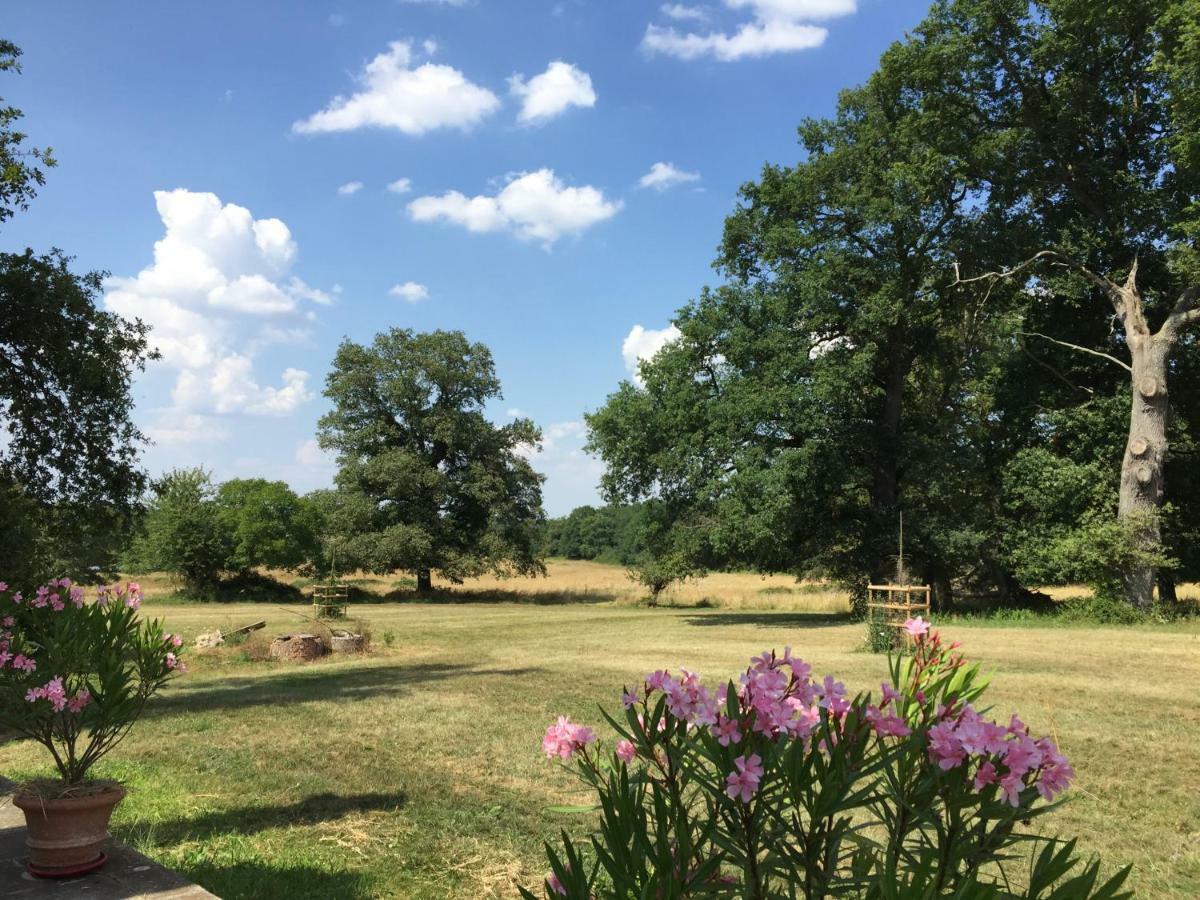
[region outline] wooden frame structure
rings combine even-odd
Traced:
[[[895,649],[905,643],[904,622],[918,614],[928,618],[931,608],[931,585],[901,585],[893,584],[879,585],[869,584],[867,608],[869,622],[872,629],[887,629],[891,631],[890,646]]]
[[[349,597],[349,585],[333,583],[325,585],[319,585],[314,588],[313,599],[314,615],[318,618],[343,618],[346,614],[346,607]]]

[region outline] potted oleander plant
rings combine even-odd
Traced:
[[[43,877],[65,877],[92,871],[107,861],[103,849],[112,812],[126,794],[120,782],[89,777],[96,763],[119,744],[143,712],[147,701],[173,677],[183,672],[180,636],[164,632],[159,621],[146,619],[140,614],[141,594],[137,583],[98,588],[92,597],[66,577],[43,584],[27,595],[0,581],[0,728],[43,745],[52,759],[58,777],[33,779],[19,786],[12,802],[26,814],[30,872]]]

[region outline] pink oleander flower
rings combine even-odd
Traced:
[[[1075,776],[1075,771],[1069,764],[1066,758],[1049,738],[1042,738],[1037,743],[1042,754],[1043,767],[1036,783],[1037,790],[1045,800],[1050,801],[1058,794],[1067,789]]]
[[[36,670],[36,663],[33,659],[19,653],[12,659],[12,668],[23,670],[27,672],[32,672]]]
[[[1020,805],[1020,795],[1022,790],[1025,786],[1022,778],[1018,775],[1010,773],[1002,778],[999,782],[1002,794],[1009,804],[1015,808]]]
[[[6,582],[0,581],[0,592],[7,591],[9,586]]]
[[[622,696],[622,703],[625,709],[629,709],[638,703],[640,698],[635,692],[625,691]]]
[[[23,596],[22,592],[15,592],[12,597],[13,604],[21,604],[23,600]]]
[[[61,712],[68,702],[61,676],[56,676],[40,688],[30,688],[25,695],[27,702],[35,702],[41,698],[50,702],[54,711]]]
[[[739,744],[743,738],[737,721],[720,715],[713,731],[720,745],[727,747],[731,744]]]
[[[929,631],[929,623],[924,621],[919,615],[916,619],[908,619],[904,624],[904,629],[906,633],[915,638],[926,635]]]
[[[1003,755],[1003,761],[1009,772],[1018,777],[1023,777],[1027,772],[1037,769],[1042,763],[1042,751],[1034,741],[1026,734],[1016,736],[1014,740],[1006,742]]]
[[[632,761],[637,755],[635,746],[629,740],[620,740],[616,747],[616,754],[623,762],[628,763]]]
[[[14,627],[15,623],[14,617],[10,616],[3,617],[2,624],[4,628],[10,628]]]
[[[978,770],[974,778],[973,785],[976,792],[982,791],[986,786],[999,783],[999,778],[995,768],[991,761],[985,761]]]
[[[91,702],[92,698],[89,690],[85,688],[77,692],[74,697],[69,700],[67,704],[68,709],[73,713],[78,713]]]
[[[902,695],[893,688],[891,684],[885,682],[881,684],[882,701],[879,707],[885,708],[894,702],[898,702],[902,699]]]
[[[646,688],[648,694],[658,690],[662,690],[671,677],[668,671],[658,670],[647,675],[645,681]]]
[[[819,705],[823,708],[827,709],[832,716],[839,717],[851,708],[852,704],[845,697],[845,688],[843,684],[834,680],[833,676],[826,675],[820,694],[822,698]]]
[[[876,734],[880,737],[895,737],[902,738],[907,737],[912,733],[904,719],[894,714],[886,713],[874,705],[869,705],[865,714],[865,718],[871,725]]]
[[[548,758],[558,757],[562,759],[568,759],[588,745],[596,741],[596,734],[591,728],[570,722],[569,716],[560,716],[555,724],[548,727],[542,742],[542,747]]]
[[[69,598],[76,608],[82,608],[84,600],[84,592],[82,588],[76,587],[71,587],[69,590]]]
[[[742,803],[749,803],[757,793],[763,773],[761,757],[756,754],[748,756],[739,756],[734,762],[736,771],[728,775],[726,781],[726,794],[733,799],[740,799]]]
[[[561,896],[566,896],[567,892],[566,889],[558,878],[554,873],[550,873],[546,878],[546,882],[550,890],[554,893]]]

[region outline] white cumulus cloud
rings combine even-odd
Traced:
[[[639,369],[640,362],[652,359],[663,347],[679,338],[682,332],[672,323],[665,328],[657,330],[644,328],[641,324],[635,324],[622,343],[622,356],[627,370],[636,384],[643,384]]]
[[[360,181],[350,181],[338,187],[337,192],[339,195],[346,196],[352,195],[363,189],[363,183]]]
[[[175,372],[171,406],[157,411],[157,419],[146,426],[150,436],[163,443],[189,443],[192,439],[217,440],[229,434],[218,417],[233,414],[287,416],[311,398],[308,373],[295,367],[284,368],[276,385],[262,382],[255,371],[255,357],[270,345],[305,342],[314,313],[311,305],[329,305],[333,298],[289,272],[297,251],[289,228],[279,219],[255,219],[247,208],[223,202],[214,194],[177,189],[153,195],[166,233],[154,246],[154,261],[135,276],[109,278],[105,285],[105,307],[128,318],[140,318],[151,327],[150,343],[162,352],[162,364]]]
[[[509,77],[510,91],[521,100],[522,106],[517,120],[525,124],[542,123],[560,115],[572,106],[589,108],[595,105],[597,98],[590,76],[573,65],[562,61],[552,61],[544,72],[531,78],[527,81],[519,74]]]
[[[699,181],[701,176],[698,172],[688,172],[679,169],[669,162],[659,162],[653,164],[651,168],[639,181],[639,186],[643,188],[651,188],[660,192],[681,184]]]
[[[393,128],[410,135],[420,135],[439,128],[468,129],[496,110],[501,102],[491,91],[471,82],[458,70],[446,65],[425,62],[415,66],[411,41],[393,41],[385,52],[379,54],[368,63],[359,77],[360,89],[350,96],[337,96],[322,110],[293,124],[293,130],[299,134],[348,131],[366,127]]]
[[[807,49],[821,45],[827,37],[827,29],[812,23],[850,14],[856,11],[856,0],[723,0],[728,8],[747,11],[751,18],[731,33],[717,31],[705,33],[681,32],[672,26],[648,25],[642,41],[643,49],[650,53],[659,53],[687,60],[708,56],[724,62]],[[671,3],[662,10],[670,17],[677,20],[696,17],[677,14],[688,8]]]
[[[580,233],[590,227],[615,215],[623,205],[619,201],[608,201],[600,189],[590,186],[575,187],[565,185],[550,168],[513,175],[497,194],[468,197],[456,190],[437,196],[418,197],[409,203],[408,210],[412,220],[422,222],[445,220],[477,233],[507,231],[524,240],[536,240],[548,247],[564,235]]]
[[[706,21],[710,16],[705,9],[678,3],[666,3],[661,6],[662,12],[668,17],[680,21]]]
[[[388,184],[386,189],[390,192],[397,194],[404,194],[409,193],[412,189],[412,183],[410,178],[402,177]]]
[[[429,298],[429,293],[426,286],[412,281],[407,281],[403,283],[394,285],[388,292],[391,296],[397,297],[411,303],[415,303]]]
[[[599,503],[598,485],[604,470],[603,461],[583,450],[587,437],[587,429],[584,421],[573,420],[549,424],[543,430],[543,439],[540,449],[528,448],[527,458],[535,469],[547,477],[543,489],[543,500],[548,513],[553,516],[562,515],[581,505]]]

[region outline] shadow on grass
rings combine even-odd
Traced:
[[[601,604],[614,601],[622,595],[612,591],[585,591],[524,592],[494,589],[484,590],[454,589],[441,589],[424,593],[405,590],[394,590],[380,597],[380,602],[441,605],[460,604],[501,604],[505,603],[540,606]]]
[[[851,613],[793,612],[780,613],[758,612],[723,612],[707,614],[695,615],[684,617],[687,624],[699,626],[751,626],[796,629],[835,626],[849,624],[854,621]]]
[[[337,872],[306,866],[271,865],[264,862],[249,862],[229,863],[204,862],[182,865],[178,871],[224,900],[353,900],[369,900],[377,895],[372,891],[369,879],[362,875],[345,871]]]
[[[487,669],[466,665],[434,663],[417,665],[388,665],[335,668],[321,664],[281,669],[273,667],[257,675],[251,674],[202,682],[196,686],[178,685],[154,698],[146,707],[144,715],[150,717],[169,715],[174,713],[240,709],[261,706],[274,706],[331,700],[345,702],[402,696],[425,684],[467,675],[518,676],[540,671],[536,668]]]
[[[408,800],[404,793],[380,793],[376,792],[344,796],[331,793],[316,794],[292,804],[269,806],[254,805],[209,812],[196,817],[128,827],[117,829],[119,837],[128,843],[168,846],[190,840],[201,840],[233,834],[248,835],[272,828],[311,825],[332,821],[354,812],[399,810]]]

